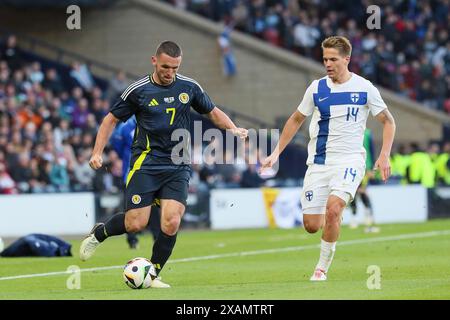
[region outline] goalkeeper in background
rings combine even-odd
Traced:
[[[359,226],[356,219],[357,209],[357,202],[358,196],[364,205],[365,209],[365,226],[366,224],[365,232],[370,233],[375,233],[380,231],[379,227],[374,226],[374,220],[372,207],[370,199],[366,191],[366,188],[370,180],[374,178],[374,173],[372,169],[374,165],[373,157],[375,153],[374,152],[374,147],[372,133],[370,129],[366,128],[364,134],[363,145],[366,151],[366,170],[365,175],[362,181],[357,190],[356,195],[354,199],[350,204],[352,212],[352,218],[350,224],[350,229],[355,229]]]

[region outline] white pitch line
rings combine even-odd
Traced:
[[[224,258],[246,256],[286,252],[307,250],[310,249],[319,248],[321,244],[310,245],[289,247],[268,249],[221,254],[175,259],[169,261],[166,263],[175,263],[217,259]],[[450,235],[450,230],[445,230],[441,231],[435,231],[419,233],[407,234],[373,238],[368,238],[344,241],[338,242],[338,247],[342,246],[358,244],[363,244],[387,241],[391,241],[430,237],[446,235]],[[28,278],[61,275],[75,273],[72,271],[60,271],[58,272],[54,272],[34,274],[23,275],[4,277],[0,277],[0,281]],[[87,272],[123,268],[123,264],[119,266],[100,267],[80,269],[80,272]]]

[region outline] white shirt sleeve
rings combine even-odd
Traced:
[[[297,109],[299,112],[306,116],[308,116],[312,114],[314,110],[315,107],[313,97],[314,90],[317,86],[317,80],[314,80],[307,89],[304,95],[302,100]]]
[[[384,110],[387,109],[387,106],[383,100],[378,89],[370,82],[369,81],[368,88],[368,106],[373,116],[375,116]]]

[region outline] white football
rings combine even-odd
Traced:
[[[155,268],[151,262],[147,258],[137,257],[127,262],[124,268],[123,273],[123,278],[125,282],[130,288],[135,289],[145,289],[150,287],[153,281],[157,276]]]

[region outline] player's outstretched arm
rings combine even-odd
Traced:
[[[89,162],[90,167],[96,170],[102,166],[102,154],[106,144],[108,141],[115,127],[119,120],[112,113],[108,113],[103,120],[100,126],[97,134],[95,143],[92,155]]]
[[[396,128],[395,121],[392,115],[386,108],[385,110],[376,115],[376,119],[383,124],[383,137],[382,148],[379,156],[374,166],[374,170],[379,169],[381,174],[382,179],[385,183],[389,178],[391,173],[390,162],[390,155],[393,143]]]
[[[215,107],[212,111],[207,114],[208,118],[213,122],[215,126],[221,129],[226,129],[230,130],[233,134],[234,135],[238,136],[242,139],[246,138],[248,134],[248,130],[243,128],[238,128],[233,122],[222,110],[217,107]]]
[[[285,124],[281,135],[278,143],[271,155],[266,158],[262,161],[262,165],[260,171],[270,168],[274,165],[285,148],[289,143],[292,139],[303,123],[306,118],[302,113],[296,110],[290,117]]]

